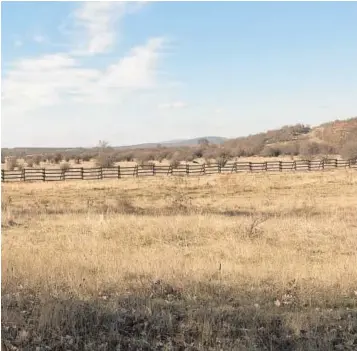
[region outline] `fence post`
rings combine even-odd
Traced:
[[[279,161],[279,170],[281,173],[282,169],[282,161]]]
[[[46,171],[44,167],[42,170],[42,180],[45,181],[46,179]]]
[[[265,171],[268,171],[268,164],[266,160],[265,165]]]
[[[102,181],[103,177],[103,167],[100,167],[100,178]]]
[[[339,160],[335,159],[335,168],[339,167],[338,166],[338,161]]]
[[[186,164],[186,174],[188,177],[189,173],[189,164]]]
[[[1,180],[4,181],[5,181],[5,172],[2,168],[1,173]]]
[[[81,179],[84,180],[84,170],[82,166],[81,169]]]
[[[24,183],[26,180],[26,170],[24,167],[22,170],[22,176]]]
[[[139,167],[140,166],[136,165],[135,173],[136,172],[135,174],[137,178],[139,176],[139,172],[138,171]]]
[[[351,165],[352,163],[350,158],[348,164],[349,168],[351,168]]]
[[[249,162],[249,169],[252,173],[252,164],[253,163]]]
[[[322,168],[324,171],[325,167],[325,159],[322,159]]]
[[[118,179],[121,178],[120,165],[118,165]]]
[[[310,160],[306,161],[308,162],[308,171],[311,171],[311,161]]]
[[[155,164],[152,165],[153,176],[157,175],[156,174]]]
[[[296,172],[297,168],[297,165],[295,159],[293,163],[294,165],[294,169]]]

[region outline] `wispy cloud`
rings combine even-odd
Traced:
[[[92,55],[107,52],[113,47],[118,37],[118,32],[117,27],[120,21],[125,15],[139,10],[144,5],[133,2],[113,2],[99,1],[97,2],[83,2],[81,6],[73,13],[74,23],[74,27],[78,35],[78,41],[85,44],[79,44],[76,48],[74,52],[77,55]]]
[[[160,51],[163,47],[165,42],[162,38],[151,38],[143,45],[135,47],[125,56],[121,58],[115,63],[102,70],[83,67],[78,59],[67,53],[52,54],[32,59],[23,59],[14,63],[13,68],[6,75],[3,84],[3,104],[23,109],[32,109],[37,107],[46,106],[66,101],[87,102],[92,103],[99,100],[109,102],[114,99],[113,94],[117,95],[126,90],[134,91],[154,87],[157,81],[157,66],[160,56]]]
[[[165,103],[159,104],[158,107],[160,109],[179,109],[187,107],[187,104],[185,102],[181,101],[174,101],[176,102]]]
[[[169,87],[166,72],[162,69],[161,64],[171,42],[163,36],[149,37],[145,40],[136,44],[125,52],[118,52],[115,47],[115,39],[121,32],[114,23],[125,15],[139,10],[143,5],[104,3],[82,3],[75,12],[75,16],[67,17],[72,23],[67,23],[67,28],[71,28],[73,37],[68,35],[62,46],[57,46],[57,52],[53,51],[54,44],[50,36],[42,37],[31,36],[31,40],[41,43],[45,40],[46,44],[43,48],[47,48],[47,44],[51,46],[51,50],[36,57],[23,57],[7,64],[8,69],[4,72],[2,83],[2,113],[8,124],[29,118],[37,119],[38,125],[53,118],[59,126],[60,111],[65,111],[63,119],[81,116],[95,115],[107,110],[107,118],[113,118],[119,111],[131,111],[131,104],[141,99],[149,104],[149,100],[154,99],[156,104],[160,99],[160,89]],[[107,65],[98,65],[96,55],[109,52],[106,58]],[[173,102],[171,108],[179,108],[184,106],[183,102]],[[83,46],[78,45],[83,38]],[[49,110],[54,111],[52,115],[48,114]],[[89,61],[86,56],[92,56]],[[57,113],[57,117],[52,117]]]

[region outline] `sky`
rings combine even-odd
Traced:
[[[105,140],[114,146],[207,136],[237,137],[302,122],[312,126],[332,120],[357,116],[357,2],[150,2],[2,2],[1,17],[1,147],[89,147],[97,145],[99,140]]]

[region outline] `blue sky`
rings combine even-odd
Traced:
[[[113,145],[120,145],[213,135],[236,137],[279,127],[288,124],[303,123],[314,125],[339,118],[357,116],[357,2],[147,2],[143,3],[67,2],[2,2],[2,134],[2,147],[27,146],[95,146],[99,140],[106,140]]]

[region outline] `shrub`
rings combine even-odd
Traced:
[[[28,167],[32,168],[34,163],[34,162],[33,158],[28,158],[26,161],[27,167]]]
[[[24,163],[17,161],[16,164],[16,168],[20,171],[22,171],[24,168]]]
[[[96,159],[96,163],[97,167],[102,167],[106,168],[113,167],[114,163],[113,155],[105,152],[100,152]]]
[[[291,155],[295,156],[299,154],[299,144],[298,142],[294,142],[292,143],[282,144],[278,146],[278,148],[280,152],[280,154],[285,155]]]
[[[53,157],[53,159],[54,163],[58,164],[59,163],[63,160],[63,155],[59,153],[56,153]]]
[[[68,155],[67,154],[64,158],[65,161],[68,162],[70,161],[71,157]]]
[[[60,166],[61,171],[64,173],[70,169],[70,166],[68,162],[62,162]]]
[[[81,160],[79,156],[76,156],[74,159],[75,164],[80,164],[81,162]]]
[[[265,146],[261,152],[260,155],[264,157],[276,157],[280,155],[280,150],[278,148],[270,146]]]
[[[91,160],[92,156],[91,154],[85,153],[81,155],[81,157],[84,162],[89,162]]]
[[[184,158],[186,162],[190,162],[194,161],[195,157],[196,159],[195,155],[192,155],[188,154],[188,156],[187,154],[185,158]]]
[[[17,161],[16,157],[8,157],[6,161],[6,169],[10,171],[13,171],[17,165]]]
[[[33,158],[33,163],[36,165],[40,165],[40,164],[43,159],[44,158],[40,155],[35,155]]]
[[[324,154],[324,155],[328,154],[335,153],[335,152],[334,148],[330,145],[325,143],[320,143],[308,141],[307,141],[300,143],[300,147],[299,150],[301,155],[304,156],[312,156]]]
[[[228,160],[228,159],[223,157],[219,157],[217,160],[217,163],[221,166],[219,167],[223,167],[227,164]]]
[[[170,166],[175,169],[179,167],[180,165],[180,161],[177,159],[175,159],[170,162]]]
[[[134,153],[132,152],[127,152],[123,154],[122,157],[123,160],[128,162],[132,162],[134,159]]]
[[[357,141],[350,141],[343,145],[343,146],[340,151],[340,155],[345,159],[357,160]]]
[[[204,150],[201,148],[194,150],[192,154],[193,158],[202,158],[203,156]]]

